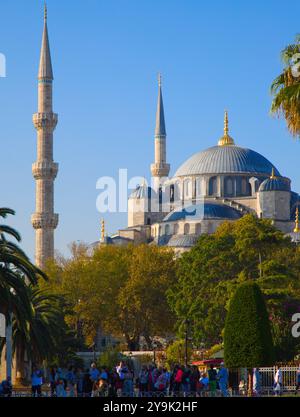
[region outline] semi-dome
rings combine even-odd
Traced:
[[[226,146],[217,146],[211,147],[201,152],[195,154],[180,166],[173,177],[186,176],[204,174],[228,174],[241,173],[257,175],[258,174],[263,175],[265,174],[270,175],[273,167],[272,163],[260,154],[250,149],[244,148],[234,145],[230,145]],[[280,176],[279,171],[274,167],[274,172],[276,176]]]
[[[188,219],[188,220],[215,219],[229,219],[236,220],[242,217],[242,213],[234,208],[230,206],[224,204],[220,204],[211,202],[198,203],[200,204],[191,205],[185,208],[177,209],[171,212],[165,217],[163,221],[166,222],[176,221]]]
[[[259,188],[259,192],[274,191],[283,191],[290,192],[290,183],[288,179],[282,177],[278,177],[272,176],[271,177],[263,181]]]

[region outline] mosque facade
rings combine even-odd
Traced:
[[[179,253],[188,250],[194,245],[201,234],[211,234],[225,221],[234,221],[250,213],[260,218],[270,219],[277,228],[297,241],[299,235],[298,214],[299,194],[291,190],[291,180],[285,176],[266,158],[254,150],[238,146],[229,134],[228,115],[225,111],[223,136],[218,140],[216,145],[193,155],[178,168],[173,176],[169,178],[170,165],[167,161],[167,140],[161,82],[160,78],[159,81],[154,147],[154,161],[151,165],[152,182],[150,186],[145,182],[137,187],[130,196],[128,202],[128,226],[110,237],[105,236],[103,225],[101,240],[101,244],[110,244],[147,243],[170,247]]]

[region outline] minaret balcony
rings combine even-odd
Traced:
[[[32,173],[35,180],[45,179],[48,180],[55,179],[57,175],[58,169],[58,164],[53,162],[45,161],[39,161],[32,164]]]
[[[55,113],[35,113],[33,116],[33,122],[34,126],[37,130],[44,129],[49,129],[53,131],[55,128],[58,122],[58,115]]]
[[[33,213],[31,217],[31,222],[34,229],[54,229],[57,227],[59,218],[58,214],[52,213]]]
[[[153,177],[168,177],[170,169],[170,164],[165,163],[159,164],[161,163],[153,163],[155,164],[151,164],[151,173]]]

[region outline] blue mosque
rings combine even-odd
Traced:
[[[162,93],[161,80],[159,79],[158,97],[154,143],[154,162],[151,166],[152,182],[151,187],[145,183],[138,186],[130,196],[128,202],[128,226],[110,237],[105,236],[103,223],[101,244],[149,243],[173,248],[178,254],[193,247],[201,233],[212,234],[223,221],[234,221],[251,212],[259,218],[269,218],[275,226],[294,240],[299,240],[298,210],[299,194],[291,190],[291,180],[281,174],[271,162],[256,151],[238,146],[233,138],[229,135],[228,115],[225,111],[223,136],[216,141],[216,145],[195,154],[181,164],[172,178],[169,177],[170,165],[167,161],[167,138]]]

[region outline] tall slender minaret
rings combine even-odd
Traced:
[[[166,132],[165,123],[163,102],[161,84],[161,76],[159,73],[158,80],[158,93],[157,110],[156,117],[155,140],[155,160],[153,164],[151,164],[151,173],[154,180],[154,187],[157,191],[161,183],[164,177],[168,177],[170,169],[170,165],[166,161]]]
[[[58,118],[57,114],[53,113],[52,106],[52,88],[53,76],[47,25],[47,7],[45,3],[44,14],[44,24],[38,78],[38,112],[33,115],[33,123],[37,131],[37,160],[32,166],[32,170],[33,176],[36,182],[36,210],[32,217],[32,224],[36,234],[35,262],[38,267],[43,268],[47,259],[54,257],[54,231],[58,223],[58,214],[54,214],[54,180],[58,171],[58,164],[53,162],[53,132],[57,124]]]

